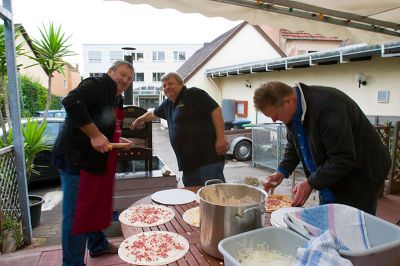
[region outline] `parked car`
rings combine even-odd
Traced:
[[[57,169],[51,166],[51,159],[52,155],[51,150],[54,143],[57,137],[63,126],[65,118],[48,117],[46,120],[47,124],[45,132],[47,139],[46,144],[50,146],[50,150],[41,152],[37,154],[34,160],[35,169],[38,173],[32,172],[31,177],[29,180],[29,184],[47,181],[58,181],[60,177]],[[43,121],[43,117],[36,117],[30,118],[40,122]],[[27,119],[21,119],[21,124],[23,127],[27,123]],[[0,137],[3,134],[0,128]]]
[[[63,118],[64,118],[68,115],[67,114],[65,110],[48,110],[48,117]],[[36,114],[37,117],[43,117],[45,112],[46,111],[37,111]]]

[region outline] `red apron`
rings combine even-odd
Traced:
[[[80,171],[80,177],[77,201],[72,230],[72,234],[79,234],[102,230],[106,228],[110,225],[112,212],[112,205],[113,189],[118,153],[117,149],[113,149],[109,154],[104,174],[96,174],[83,170]],[[121,126],[124,114],[122,109],[116,108],[116,119],[115,132],[113,136],[112,142],[118,143],[121,136]]]

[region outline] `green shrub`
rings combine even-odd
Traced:
[[[27,117],[36,116],[36,111],[45,110],[45,103],[47,96],[48,90],[37,81],[35,81],[30,78],[26,76],[21,76],[20,80],[21,84],[21,88],[23,100],[23,106],[21,106],[21,117]],[[50,109],[60,110],[62,106],[61,101],[61,97],[57,96],[52,96],[51,104],[50,105]]]

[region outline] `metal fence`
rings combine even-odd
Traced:
[[[257,124],[252,127],[252,160],[253,166],[262,166],[270,168],[276,170],[277,167],[282,158],[286,142],[286,128],[284,124],[278,123],[269,123],[265,124]]]
[[[0,210],[1,210],[0,217],[0,224],[1,226],[5,218],[11,219],[14,221],[19,222],[21,217],[21,212],[19,200],[17,181],[16,177],[15,156],[13,146],[8,146],[0,149],[0,205],[1,203]]]

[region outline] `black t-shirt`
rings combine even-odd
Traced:
[[[167,99],[158,107],[154,110],[154,114],[159,117],[167,120],[168,124],[170,140],[178,161],[179,170],[193,170],[202,166],[218,162],[224,160],[224,156],[220,156],[216,153],[215,148],[216,133],[212,119],[211,114],[219,105],[204,91],[197,88],[189,88],[183,87],[175,102],[175,103]]]

